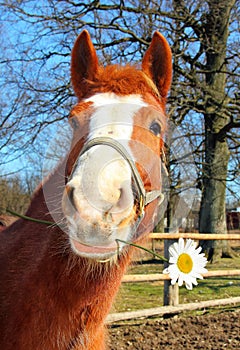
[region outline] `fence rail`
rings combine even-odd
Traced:
[[[230,305],[240,305],[240,297],[232,297],[234,298],[218,299],[192,303],[184,304],[180,304],[176,306],[164,306],[153,308],[142,310],[123,312],[119,313],[115,313],[109,314],[106,321],[108,324],[116,322],[134,319],[139,318],[144,318],[148,317],[168,315],[170,314],[175,315],[180,313],[184,311],[190,311],[208,308],[215,307],[225,306]]]
[[[123,278],[122,282],[127,283],[147,282],[162,281],[170,280],[170,278],[168,275],[159,273],[154,273],[156,274],[149,274],[145,275],[139,274],[125,275]],[[234,270],[215,270],[204,273],[201,275],[205,278],[214,277],[235,276],[240,276],[240,269],[236,269]]]
[[[240,240],[240,234],[224,234],[204,233],[150,233],[149,236],[150,239],[163,240],[176,240],[180,238],[184,238],[185,239],[189,238],[195,240]]]

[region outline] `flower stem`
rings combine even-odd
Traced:
[[[48,226],[53,226],[57,225],[56,223],[44,220],[38,219],[37,219],[24,215],[18,213],[9,209],[6,209],[6,213],[7,212],[12,215],[15,216],[16,216],[25,220],[26,220],[38,223],[44,224]]]
[[[161,260],[164,261],[169,262],[167,261],[169,260],[164,257],[151,250],[141,246],[134,243],[133,243],[126,241],[118,239],[116,239],[117,245],[118,243],[119,242],[124,243],[131,246],[141,249],[149,253],[155,257],[156,257]]]

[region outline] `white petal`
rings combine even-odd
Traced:
[[[175,285],[177,281],[177,278],[172,278],[171,281],[171,285]]]
[[[191,280],[192,284],[197,285],[198,285],[198,283],[196,279],[197,278],[192,278]]]
[[[178,256],[179,254],[179,247],[178,242],[174,242],[169,248],[170,249],[171,248],[174,253],[175,251],[175,254],[173,254]]]
[[[171,257],[170,256],[169,263],[174,264],[176,264],[178,259],[178,256],[177,258],[173,257]]]
[[[188,251],[190,249],[195,249],[195,242],[193,240],[189,239],[186,240],[185,251]]]
[[[192,284],[187,282],[185,282],[186,287],[188,290],[192,290]]]
[[[170,266],[172,267],[168,269],[170,277],[173,278],[176,276],[177,279],[179,275],[179,272],[177,268],[175,267],[177,266]]]
[[[169,253],[171,258],[172,257],[176,259],[177,259],[179,254],[178,253],[178,252],[175,248],[175,246],[174,248],[172,244],[169,248]]]
[[[200,245],[196,250],[197,253],[199,254],[201,252],[202,248]]]
[[[183,280],[184,282],[183,276],[184,275],[180,274],[178,280],[178,285],[181,286],[183,285]]]
[[[184,239],[183,238],[179,238],[178,245],[178,251],[180,255],[184,250]]]

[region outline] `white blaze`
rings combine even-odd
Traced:
[[[110,210],[117,224],[123,219],[119,213],[121,212],[126,216],[130,215],[133,207],[134,199],[132,191],[132,175],[130,167],[126,160],[112,147],[105,145],[94,146],[81,156],[75,170],[72,178],[68,184],[73,187],[76,200],[79,204],[79,211],[83,217],[91,217],[97,220],[102,219],[103,213]],[[102,93],[94,96],[86,100],[86,102],[91,101],[95,110],[91,116],[89,127],[88,141],[98,137],[109,137],[118,140],[127,150],[134,160],[129,144],[133,130],[134,116],[140,108],[147,105],[138,95],[124,96],[120,96],[110,93]]]
[[[112,93],[105,93],[95,95],[86,101],[92,101],[96,110],[91,116],[88,140],[98,137],[111,137],[121,142],[133,159],[129,145],[133,130],[134,115],[140,108],[146,105],[139,95],[123,96],[118,96]],[[97,184],[100,197],[108,203],[113,206],[113,211],[126,210],[131,211],[133,204],[132,186],[131,179],[132,177],[131,170],[128,164],[115,149],[101,145],[99,148],[99,154],[95,147],[89,151],[89,155],[93,157],[91,164],[98,179]],[[114,206],[122,195],[121,201],[114,209]]]
[[[86,100],[87,102],[90,101],[94,103],[94,107],[98,109],[95,112],[91,117],[89,139],[101,136],[113,137],[115,139],[130,141],[133,129],[133,118],[135,113],[142,107],[147,106],[146,104],[139,95],[122,96],[118,96],[114,94],[110,93],[105,93],[101,94],[98,94]]]

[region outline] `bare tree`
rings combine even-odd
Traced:
[[[200,232],[207,232],[227,233],[225,201],[226,195],[226,188],[227,170],[229,162],[230,153],[227,141],[227,133],[232,129],[240,126],[240,120],[235,119],[236,109],[232,108],[232,101],[226,91],[227,84],[226,77],[228,66],[227,45],[230,15],[233,7],[237,1],[233,0],[231,1],[208,1],[209,10],[206,17],[206,29],[204,34],[205,44],[203,48],[206,55],[206,62],[205,83],[206,81],[205,96],[204,123],[205,127],[205,147],[204,154],[202,199],[200,217]],[[215,247],[214,259],[223,254],[230,254],[227,243],[217,241],[209,247],[209,242],[204,244],[213,251]]]
[[[16,176],[9,179],[0,179],[0,214],[5,214],[7,210],[13,211],[19,214],[23,214],[26,210],[30,202],[31,194],[32,194],[33,186],[36,187],[36,179],[33,179],[33,177],[27,179],[26,183],[23,185],[22,181]]]

